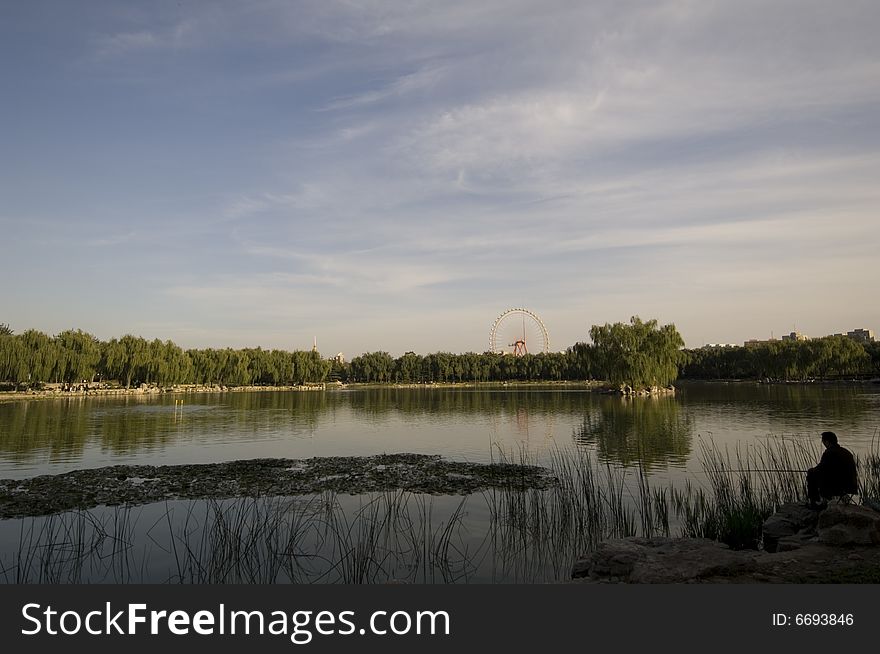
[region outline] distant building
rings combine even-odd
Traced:
[[[809,337],[796,331],[794,331],[787,335],[783,335],[781,338],[782,341],[797,341],[795,342],[805,341],[809,340]]]
[[[729,348],[738,347],[734,344],[726,343],[708,343],[702,347],[709,348]]]
[[[847,332],[846,336],[860,343],[867,343],[874,342],[875,339],[873,331],[869,329],[855,329],[855,330]]]
[[[338,364],[340,365],[344,365],[345,361],[344,353],[340,352],[339,351],[332,359],[333,362]]]

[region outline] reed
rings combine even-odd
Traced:
[[[21,520],[15,552],[0,558],[0,579],[8,583],[117,583],[148,582],[185,583],[464,583],[475,580],[531,583],[567,579],[573,561],[609,538],[681,535],[722,541],[735,548],[759,548],[762,523],[781,503],[804,500],[804,470],[819,459],[818,447],[796,439],[770,438],[746,447],[722,450],[709,439],[698,444],[703,471],[677,484],[656,485],[644,466],[616,467],[598,460],[592,451],[583,448],[553,449],[547,457],[558,483],[543,491],[528,487],[526,478],[512,478],[506,486],[453,500],[399,490],[353,497],[327,493],[316,496],[175,502],[153,507],[145,524],[146,508],[116,507]],[[861,499],[880,499],[880,439],[875,439],[869,453],[858,457]],[[501,462],[535,465],[535,457],[524,449],[514,453],[497,453]]]
[[[80,511],[31,519],[22,521],[18,535],[18,547],[9,560],[0,559],[0,578],[7,583],[37,583],[50,584],[119,581],[123,583],[135,581],[135,570],[131,556],[134,538],[133,534],[134,524],[129,510],[118,507],[108,514],[100,516],[88,511]]]

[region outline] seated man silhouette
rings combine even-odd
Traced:
[[[839,445],[836,434],[832,432],[822,432],[822,440],[825,450],[818,465],[807,471],[807,486],[810,508],[823,508],[829,498],[858,493],[858,485],[856,464],[852,453]]]

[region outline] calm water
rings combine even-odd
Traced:
[[[534,459],[547,463],[553,451],[583,449],[632,478],[638,461],[658,484],[700,477],[700,441],[733,448],[768,439],[788,438],[816,444],[820,431],[835,430],[844,445],[857,452],[869,450],[880,432],[880,386],[834,385],[684,384],[675,397],[626,400],[573,388],[388,389],[212,394],[182,397],[77,398],[0,403],[0,478],[20,478],[116,464],[208,463],[245,458],[367,455],[396,452],[440,454],[450,459],[487,462],[527,449]],[[407,524],[386,526],[381,557],[382,576],[425,583],[456,581],[545,581],[567,577],[571,552],[548,555],[540,545],[506,541],[510,533],[497,519],[492,530],[492,509],[480,495],[467,498],[416,496],[405,497]],[[123,541],[134,544],[120,562],[108,569],[106,552],[100,551],[86,567],[57,575],[59,580],[120,581],[167,581],[183,576],[181,560],[166,546],[149,547],[165,539],[187,539],[212,522],[206,502],[178,502],[123,510],[99,508],[90,513],[88,529],[124,534],[124,538],[93,538],[99,549]],[[292,523],[311,526],[297,535],[297,549],[321,551],[320,557],[304,556],[280,578],[289,581],[360,581],[361,569],[349,561],[360,527],[357,519],[394,499],[387,496],[338,496],[331,510],[299,499],[282,510]],[[0,571],[11,581],[23,538],[61,538],[71,531],[63,519],[0,520]],[[222,505],[238,515],[255,515],[258,507],[231,502]],[[350,562],[322,568],[315,561],[334,560],[334,555]],[[447,525],[454,524],[455,538],[444,540]],[[430,557],[421,551],[433,547]]]
[[[675,397],[627,400],[569,388],[489,389],[378,389],[323,392],[281,392],[187,395],[182,407],[174,402],[182,396],[161,396],[117,398],[99,397],[0,403],[0,478],[20,478],[116,464],[207,463],[246,458],[360,455],[397,452],[436,453],[451,459],[485,462],[527,446],[539,459],[556,446],[578,446],[594,450],[602,461],[628,466],[639,459],[655,473],[699,470],[698,445],[700,438],[731,446],[773,436],[816,440],[823,429],[837,432],[842,443],[856,451],[867,449],[880,428],[880,386],[813,385],[684,384]]]

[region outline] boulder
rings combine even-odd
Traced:
[[[588,578],[594,581],[616,581],[632,583],[678,583],[694,581],[704,577],[742,572],[753,568],[758,552],[735,551],[720,543],[705,539],[648,538],[628,538],[607,541],[601,544],[596,551],[576,563],[572,572],[572,578]]]
[[[841,504],[830,504],[818,517],[818,529],[819,541],[826,544],[836,546],[863,545],[880,545],[880,512],[864,506]]]
[[[805,531],[800,533],[782,537],[776,543],[774,552],[788,552],[796,550],[808,545],[818,542],[818,537],[814,531]]]
[[[587,577],[598,578],[611,578],[628,577],[638,561],[644,558],[644,548],[642,544],[643,539],[616,539],[601,543],[595,552],[580,559],[575,563],[572,573],[573,578]]]
[[[779,543],[783,540],[787,541],[785,550],[794,549],[797,544],[810,539],[815,536],[819,513],[798,503],[787,503],[780,506],[777,511],[764,522],[762,529],[764,550],[768,552],[780,551]]]

